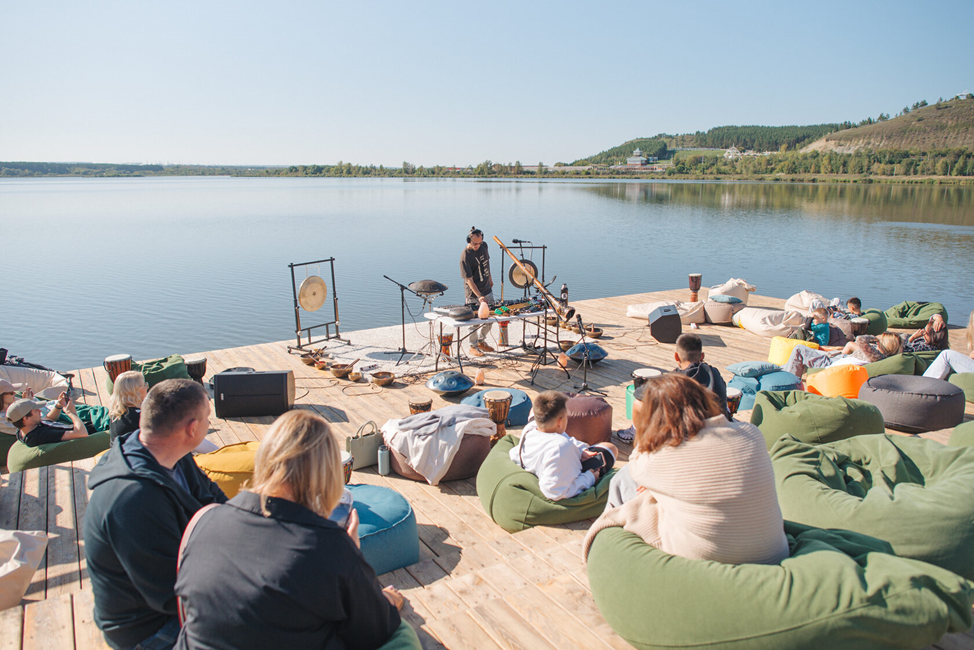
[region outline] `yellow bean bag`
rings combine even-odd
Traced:
[[[869,379],[868,371],[860,365],[839,365],[830,367],[820,372],[810,375],[806,381],[806,391],[827,397],[842,397],[857,400],[861,386]]]
[[[252,477],[254,470],[254,458],[260,442],[244,442],[225,446],[215,451],[205,454],[200,454],[195,456],[196,463],[203,472],[222,489],[228,498],[235,496],[241,489],[244,483]]]
[[[780,366],[785,364],[789,358],[793,348],[797,345],[801,345],[806,346],[812,349],[819,349],[819,345],[815,342],[811,341],[804,341],[796,339],[790,339],[776,335],[772,340],[769,353],[768,361]]]

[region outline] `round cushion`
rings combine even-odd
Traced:
[[[362,554],[378,576],[419,562],[419,543],[416,516],[408,501],[396,491],[389,488],[369,485],[348,485],[354,500],[354,507],[359,517],[359,536]]]
[[[965,406],[964,391],[944,380],[919,376],[894,374],[874,377],[863,384],[858,398],[876,405],[882,413],[887,427],[909,433],[918,433],[954,427],[963,421]]]
[[[888,328],[915,329],[925,326],[931,317],[936,314],[942,315],[944,323],[948,323],[948,315],[945,308],[941,303],[931,302],[921,302],[905,301],[884,311],[887,321]]]
[[[461,403],[466,405],[484,408],[483,395],[490,391],[502,391],[512,394],[512,400],[506,426],[521,427],[527,424],[532,408],[532,402],[527,393],[518,389],[510,388],[497,388],[493,389],[483,390],[464,398]]]
[[[515,532],[539,525],[553,525],[579,521],[599,516],[603,511],[607,502],[610,481],[616,470],[611,471],[593,487],[572,498],[555,501],[549,500],[542,494],[537,476],[523,469],[510,460],[510,452],[518,442],[512,435],[506,435],[498,441],[481,467],[476,480],[477,492],[484,510],[496,523],[509,532]]]
[[[110,440],[108,432],[100,432],[82,438],[30,447],[18,441],[11,446],[7,456],[7,466],[9,472],[15,472],[89,458],[109,448]]]
[[[845,364],[830,367],[809,377],[806,382],[806,390],[812,393],[829,397],[843,397],[851,399],[857,398],[861,387],[869,378],[867,370],[860,366],[851,364]]]
[[[974,373],[954,373],[947,378],[948,382],[960,388],[964,391],[966,400],[968,402],[974,402]]]
[[[826,397],[803,391],[762,391],[756,395],[750,421],[762,431],[769,450],[780,437],[789,434],[800,441],[815,444],[833,442],[859,435],[883,433],[885,428],[883,416],[877,407],[861,400],[842,397]]]
[[[780,366],[784,365],[789,359],[793,348],[800,345],[808,347],[812,349],[819,349],[819,343],[811,341],[805,341],[797,339],[790,339],[776,335],[772,339],[769,351],[768,361]]]
[[[244,483],[252,478],[254,470],[254,459],[257,449],[261,446],[259,442],[251,441],[227,445],[209,453],[196,455],[194,459],[199,468],[213,481],[217,484],[228,498],[235,496],[241,489]]]
[[[593,445],[610,440],[612,431],[612,408],[605,399],[599,396],[569,393],[569,398],[566,405],[569,420],[566,432],[570,436],[575,438],[589,445]]]
[[[779,565],[734,565],[683,558],[667,554],[620,527],[604,528],[594,539],[588,557],[587,572],[592,595],[606,621],[618,635],[639,650],[817,650],[867,650],[919,648],[938,641],[946,631],[966,631],[971,622],[971,583],[940,567],[891,555],[888,544],[848,532],[813,529],[784,521],[792,555]]]
[[[974,449],[947,447],[937,442],[916,437],[876,434],[856,437],[824,445],[813,445],[788,437],[781,438],[771,450],[777,492],[783,516],[787,520],[815,527],[853,531],[890,543],[896,555],[929,562],[970,579],[974,579],[974,491]]]
[[[867,327],[866,334],[873,335],[878,335],[887,331],[888,327],[888,323],[887,318],[884,312],[876,309],[869,309],[864,310],[861,317],[866,318],[869,322]]]
[[[955,447],[974,447],[974,420],[958,425],[952,432],[948,442],[948,446]]]
[[[709,299],[704,303],[704,309],[705,319],[707,323],[716,324],[728,324],[732,323],[733,316],[746,307],[746,302],[732,303],[722,302]]]
[[[439,482],[465,479],[475,476],[490,450],[490,437],[481,435],[465,434],[462,438],[458,449],[449,468]],[[416,471],[408,462],[405,456],[390,446],[390,462],[392,470],[398,475],[415,481],[426,482],[426,477]]]

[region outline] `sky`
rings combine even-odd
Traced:
[[[21,161],[256,165],[333,164],[339,161],[380,165],[475,165],[482,161],[536,163],[571,162],[638,137],[690,132],[728,124],[787,125],[859,120],[974,89],[973,2],[638,2],[353,2],[145,1],[101,2],[0,0],[0,42],[6,58],[0,69],[0,160]]]

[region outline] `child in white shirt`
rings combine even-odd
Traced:
[[[569,499],[592,487],[611,470],[618,452],[616,447],[610,443],[590,446],[566,434],[568,419],[565,394],[554,391],[545,391],[536,398],[532,411],[535,418],[525,426],[518,445],[509,453],[513,462],[538,477],[541,491],[546,498],[553,500]]]

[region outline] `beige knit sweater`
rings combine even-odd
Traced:
[[[783,527],[783,520],[776,496],[774,474],[763,436],[757,427],[748,423],[727,421],[722,415],[707,420],[697,435],[676,447],[667,446],[652,453],[640,453],[630,458],[630,471],[635,482],[644,489],[637,497],[617,508],[604,512],[585,537],[584,552],[586,558],[595,535],[606,527],[619,526],[638,535],[649,544],[669,554],[733,564],[776,564],[788,556],[789,550]]]

